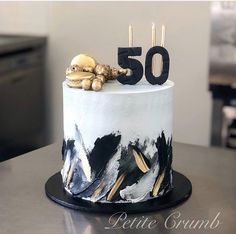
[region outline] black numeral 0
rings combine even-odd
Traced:
[[[169,55],[167,50],[163,47],[159,46],[155,46],[155,47],[150,48],[146,55],[145,66],[145,75],[147,80],[150,84],[154,85],[156,84],[161,85],[167,81],[169,73]],[[153,74],[152,63],[153,56],[156,54],[158,54],[162,55],[162,59],[163,63],[162,72],[159,77],[155,77]]]
[[[150,84],[154,85],[156,84],[161,85],[167,81],[169,74],[169,62],[170,64],[169,54],[167,50],[163,47],[159,46],[155,46],[155,47],[150,48],[146,55],[145,66],[145,76],[147,80]],[[141,63],[137,60],[132,58],[129,58],[129,56],[140,56],[142,52],[142,48],[140,47],[129,47],[125,48],[118,48],[118,63],[122,68],[127,69],[127,68],[131,70],[132,74],[128,76],[124,74],[118,75],[117,79],[120,83],[125,84],[133,85],[140,81],[142,79],[143,73],[143,67]],[[163,66],[162,68],[162,72],[159,77],[154,76],[153,71],[152,64],[153,56],[156,54],[160,54],[162,57]]]
[[[133,85],[140,81],[142,79],[143,73],[143,67],[141,63],[137,60],[132,58],[129,58],[129,56],[140,56],[142,52],[142,48],[140,47],[128,47],[126,48],[118,48],[118,63],[122,68],[129,69],[132,71],[132,74],[128,76],[122,74],[117,77],[117,79],[120,83],[125,84]]]

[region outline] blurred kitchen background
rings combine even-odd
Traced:
[[[38,148],[54,142],[61,142],[63,137],[62,118],[62,89],[61,84],[65,77],[65,70],[73,57],[80,53],[89,53],[104,63],[117,66],[117,47],[128,45],[128,25],[132,24],[134,31],[134,46],[143,46],[143,52],[151,47],[151,25],[154,21],[158,29],[157,40],[160,40],[160,29],[162,24],[166,25],[166,45],[171,57],[170,79],[175,82],[174,107],[174,141],[206,146],[228,147],[232,149],[236,149],[236,3],[231,2],[68,2],[0,2],[0,161],[7,159]]]

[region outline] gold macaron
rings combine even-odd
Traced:
[[[86,67],[90,67],[94,69],[95,68],[97,64],[96,60],[92,57],[88,55],[84,54],[80,54],[76,56],[72,59],[71,64],[72,65],[78,65],[78,66],[83,68]]]

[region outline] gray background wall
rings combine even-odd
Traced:
[[[134,30],[134,46],[143,46],[143,56],[151,44],[151,25],[154,21],[157,26],[157,40],[160,41],[160,24],[166,24],[166,45],[171,57],[170,79],[175,82],[174,107],[174,141],[203,145],[209,145],[211,102],[208,90],[208,58],[210,5],[206,2],[69,2],[0,2],[0,33],[20,33],[46,35],[49,37],[48,56],[48,113],[51,123],[52,140],[60,141],[63,133],[62,126],[62,94],[61,83],[64,79],[64,72],[72,57],[79,53],[85,52],[94,56],[101,62],[117,66],[117,46],[127,46],[128,40],[128,25],[132,23]]]

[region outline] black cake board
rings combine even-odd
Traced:
[[[114,213],[118,211],[120,212],[135,213],[139,213],[157,211],[168,208],[176,206],[185,201],[190,197],[192,190],[192,185],[190,181],[183,175],[179,172],[173,171],[173,190],[163,197],[158,198],[154,198],[150,200],[142,202],[136,203],[105,203],[97,202],[95,203],[78,198],[73,198],[64,190],[60,171],[49,178],[45,185],[45,190],[46,194],[50,199],[59,204],[66,207],[77,210],[100,213]]]

